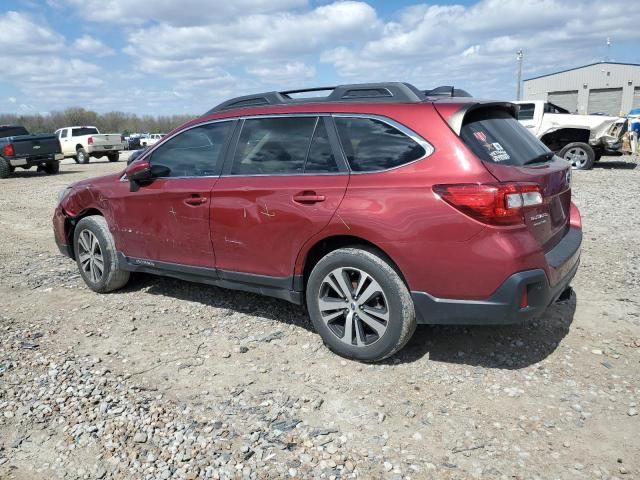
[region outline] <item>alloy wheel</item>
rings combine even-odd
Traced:
[[[98,240],[94,233],[89,230],[83,230],[78,237],[78,255],[82,271],[85,273],[92,282],[97,283],[101,280],[104,272],[104,259],[100,245]]]
[[[564,158],[570,162],[573,168],[582,168],[587,164],[588,160],[588,154],[583,148],[575,147],[570,149],[565,153]]]
[[[325,276],[321,284],[318,296],[318,305],[322,319],[330,331],[343,342],[352,346],[368,346],[378,341],[386,332],[389,322],[389,313],[387,297],[382,287],[371,275],[358,268],[343,267],[335,269]]]

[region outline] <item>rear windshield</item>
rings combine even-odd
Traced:
[[[27,131],[24,127],[18,126],[5,126],[7,127],[0,126],[0,138],[17,136],[24,135],[28,135]]]
[[[465,119],[461,131],[461,137],[465,143],[481,160],[494,163],[517,166],[538,162],[543,162],[549,159],[550,150],[506,111],[498,110],[478,110],[470,113]]]
[[[79,128],[73,128],[72,131],[72,135],[73,137],[80,136],[98,134],[98,132],[97,128],[93,127],[83,127]]]

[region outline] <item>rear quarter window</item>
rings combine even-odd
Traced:
[[[7,127],[0,127],[0,138],[18,136],[24,135],[28,135],[27,130],[23,127],[18,126],[16,127],[9,126]]]
[[[81,127],[83,128],[73,128],[72,131],[72,137],[98,134],[98,130],[95,128]]]
[[[487,110],[481,109],[472,112],[465,117],[460,135],[465,144],[483,161],[507,165],[520,166],[537,161],[546,161],[550,150],[543,144],[513,117],[508,112],[501,110]]]
[[[385,170],[403,165],[416,160],[426,155],[426,149],[409,136],[385,122],[376,119],[357,117],[336,117],[335,122],[343,149],[352,171],[357,172],[369,172]]]

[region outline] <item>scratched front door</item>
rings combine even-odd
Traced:
[[[305,175],[252,176],[222,176],[213,189],[212,212],[213,243],[216,254],[216,266],[221,270],[252,273],[276,277],[288,277],[293,275],[293,267],[296,258],[304,242],[327,225],[343,198],[348,181],[348,174],[324,175]]]
[[[116,216],[118,220],[117,230],[118,246],[126,256],[192,266],[215,267],[215,260],[211,240],[210,220],[211,192],[218,177],[194,177],[192,178],[160,178],[149,184],[143,186],[136,192],[127,192],[120,203],[117,198],[112,199],[114,207],[119,209]]]

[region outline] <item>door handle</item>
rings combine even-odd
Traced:
[[[193,196],[184,200],[184,203],[191,206],[198,206],[203,204],[207,202],[207,198],[197,195],[193,195]]]
[[[325,201],[326,197],[323,195],[318,195],[312,191],[308,191],[306,192],[302,192],[293,196],[293,200],[298,203],[305,204],[309,204],[321,202]]]

